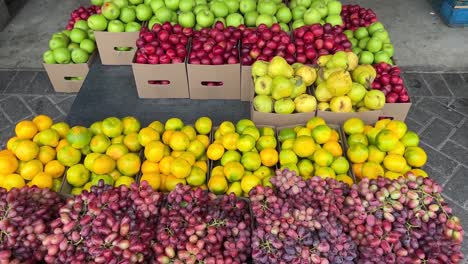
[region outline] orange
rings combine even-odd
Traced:
[[[55,159],[56,155],[56,150],[53,148],[49,146],[42,146],[39,148],[39,152],[37,158],[44,164],[45,164]]]
[[[91,132],[95,135],[99,134],[103,134],[102,129],[102,121],[98,121],[94,122],[89,128]]]
[[[336,173],[335,172],[332,168],[328,167],[318,167],[317,169],[316,167],[315,174],[316,176],[320,176],[322,178],[334,178],[336,177]]]
[[[81,152],[78,150],[70,146],[63,146],[57,153],[57,160],[59,161],[64,165],[70,167],[74,165],[79,163],[81,159]]]
[[[157,173],[146,173],[148,174],[143,174],[140,180],[140,182],[142,182],[146,181],[153,189],[154,190],[159,190],[159,189],[161,182],[161,178],[159,174]]]
[[[55,151],[59,151],[62,147],[69,145],[68,141],[65,139],[61,139],[55,149],[57,150]]]
[[[421,167],[426,163],[427,159],[427,155],[423,149],[419,147],[408,147],[405,152],[404,156],[408,164],[409,165],[413,167]]]
[[[258,152],[246,152],[244,153],[243,154],[241,160],[242,165],[244,166],[246,170],[250,171],[254,171],[261,167],[261,158]]]
[[[217,175],[217,174],[225,176],[224,175],[224,167],[222,166],[217,166],[213,168],[211,174],[212,175]]]
[[[248,134],[240,136],[240,137],[237,142],[237,144],[236,146],[238,150],[242,152],[246,152],[250,151],[255,147],[256,143],[256,142],[255,138],[250,135],[246,135]]]
[[[172,151],[171,154],[172,157],[176,158],[180,156],[185,152],[183,151]]]
[[[292,149],[297,156],[300,157],[304,158],[310,156],[315,152],[316,148],[315,142],[313,138],[309,136],[300,136],[295,139]]]
[[[126,135],[133,133],[137,133],[140,131],[141,125],[139,120],[134,117],[130,116],[129,116],[122,118],[121,123],[122,121],[123,129],[123,134]]]
[[[221,131],[218,129],[214,132],[214,140],[216,141],[220,141],[222,137]]]
[[[182,178],[176,178],[175,176],[171,175],[167,175],[165,178],[164,183],[165,181],[165,189],[166,191],[170,191],[174,190],[177,185],[179,184],[186,185],[186,180]]]
[[[39,160],[35,159],[27,162],[21,167],[20,171],[20,175],[26,180],[32,180],[34,177],[35,176],[41,172],[43,172],[43,165]]]
[[[246,127],[253,126],[255,126],[254,122],[252,120],[246,119],[242,119],[238,121],[236,125],[236,132],[240,134],[242,134]]]
[[[380,164],[384,159],[386,155],[386,153],[379,150],[376,146],[372,145],[371,144],[368,148],[369,153],[368,157],[368,161],[374,162]]]
[[[174,157],[170,156],[166,156],[161,160],[159,164],[159,168],[161,173],[167,175],[171,174],[171,170],[172,164],[175,159]]]
[[[398,139],[402,138],[406,133],[407,131],[407,125],[403,122],[399,120],[391,120],[384,129],[388,129],[392,131],[397,135]]]
[[[155,173],[160,173],[159,164],[155,162],[152,162],[148,160],[145,160],[142,164],[141,168],[141,172],[144,174]]]
[[[343,152],[341,145],[338,142],[334,141],[330,141],[326,143],[325,143],[322,148],[325,150],[326,150],[331,153],[334,157],[337,157],[342,156]]]
[[[344,174],[348,173],[350,166],[348,160],[344,157],[339,157],[335,159],[330,166],[335,172],[338,176],[340,174]]]
[[[40,114],[42,115],[38,115],[32,120],[37,127],[39,131],[42,131],[49,128],[53,125],[53,120],[48,116],[44,115]]]
[[[347,152],[347,156],[349,160],[353,163],[361,163],[365,162],[368,158],[369,155],[368,150],[368,149],[364,144],[360,143],[355,143],[348,148]]]
[[[132,132],[125,135],[123,141],[124,145],[132,152],[138,152],[142,147],[139,142],[138,139],[138,135],[136,132]]]
[[[258,140],[260,136],[260,134],[259,129],[254,126],[248,126],[243,129],[242,135],[248,135],[252,136],[255,140]]]
[[[142,129],[141,129],[138,134],[138,141],[141,146],[146,146],[149,142],[157,140],[160,140],[160,135],[157,131],[150,127],[146,127]]]
[[[319,125],[312,129],[312,136],[316,143],[317,142],[319,144],[323,144],[330,140],[332,133],[332,132],[331,128],[326,125]]]
[[[173,130],[167,130],[163,132],[162,139],[163,143],[169,145],[170,141],[170,140],[172,136],[175,131]]]
[[[38,145],[30,140],[21,140],[17,145],[14,152],[17,158],[22,161],[28,161],[36,158],[39,153],[39,149]]]
[[[377,136],[380,132],[381,130],[376,128],[372,128],[368,130],[365,135],[367,136],[369,144],[376,145],[376,141],[375,141]]]
[[[113,170],[113,171],[109,173],[109,177],[110,175],[115,182],[118,178],[123,177],[130,177],[128,176],[122,176],[122,174],[116,169]]]
[[[164,157],[165,151],[165,146],[162,142],[158,141],[153,141],[149,143],[148,143],[144,150],[144,153],[147,160],[154,162],[158,162]]]
[[[191,171],[189,175],[186,179],[187,183],[191,186],[193,187],[202,185],[203,184],[206,182],[206,172],[201,169],[201,168],[194,166]]]
[[[92,170],[95,160],[103,154],[97,153],[91,153],[87,155],[86,156],[83,163],[84,163],[84,165],[88,170]]]
[[[292,150],[294,145],[295,139],[288,139],[284,141],[283,141],[281,145],[281,149],[283,150],[290,149]]]
[[[128,187],[130,187],[135,181],[136,180],[132,177],[126,176],[121,176],[116,179],[115,178],[114,187],[119,187],[120,185],[124,185]]]
[[[49,175],[46,173],[41,172],[34,176],[34,178],[27,184],[30,186],[36,186],[40,188],[48,188],[48,189],[52,188],[53,184],[53,180],[51,175]]]
[[[350,118],[343,124],[343,128],[344,132],[348,135],[357,134],[355,133],[360,133],[360,134],[364,133],[364,129],[365,125],[363,121],[361,119],[357,118]]]
[[[33,141],[39,144],[40,145],[44,145],[48,146],[55,147],[58,145],[60,138],[58,132],[53,129],[48,128],[48,129],[43,130],[38,133],[34,136]]]
[[[218,129],[219,133],[223,136],[230,133],[235,133],[236,129],[233,123],[229,121],[226,121],[222,122]]]
[[[298,158],[296,154],[291,150],[281,150],[279,154],[279,160],[281,165],[293,163],[291,164],[297,164],[298,160]]]
[[[161,134],[165,132],[164,131],[165,129],[164,124],[163,124],[159,121],[153,121],[152,123],[147,126],[153,129],[161,135]]]
[[[387,171],[384,173],[384,177],[390,179],[397,179],[402,176],[402,173],[395,172],[391,171]]]
[[[70,128],[68,124],[64,122],[61,122],[54,124],[50,127],[53,129],[59,134],[60,138],[60,139],[64,139],[66,136]]]
[[[204,155],[206,150],[204,144],[201,142],[195,139],[196,140],[191,141],[187,149],[187,151],[194,154],[197,159]]]
[[[296,137],[296,132],[291,128],[283,128],[285,129],[281,129],[278,135],[278,138],[280,142],[283,142],[288,139],[295,139]]]
[[[19,163],[18,165],[18,161],[15,156],[11,155],[0,155],[0,170],[1,174],[6,174],[4,175],[11,174],[17,170]]]
[[[184,124],[182,120],[178,118],[171,118],[167,120],[165,124],[165,130],[179,130],[183,128]]]
[[[16,140],[20,139],[19,138],[15,136],[15,137],[10,138],[7,142],[6,147],[7,145],[7,149],[12,151],[13,150],[13,146]]]
[[[362,167],[363,163],[354,163],[353,165],[352,163],[352,168],[354,175],[358,178],[362,178]]]
[[[374,126],[376,129],[381,130],[385,128],[392,120],[390,119],[382,119],[378,121],[377,121]]]
[[[206,161],[198,161],[192,166],[197,167],[201,168],[205,173],[208,171],[208,166]]]
[[[250,175],[246,175],[242,178],[241,183],[241,187],[244,193],[247,194],[251,191],[250,190],[258,185],[261,185],[261,179],[260,179],[256,176],[252,174]]]
[[[405,147],[402,142],[398,141],[394,149],[391,150],[386,153],[389,154],[393,154],[400,155],[404,155],[405,149]]]
[[[208,135],[211,131],[212,127],[212,122],[210,118],[206,117],[201,117],[195,121],[195,128],[198,134],[204,135]]]
[[[175,158],[171,165],[171,174],[173,175],[177,178],[185,178],[188,176],[189,176],[191,170],[191,166],[189,162],[186,160],[182,158]]]
[[[238,181],[244,176],[244,168],[242,164],[236,161],[230,161],[232,162],[228,162],[224,167],[223,172],[225,176],[228,180],[229,182],[233,182]]]
[[[310,129],[303,127],[299,129],[298,130],[296,134],[297,137],[302,136],[312,136],[312,131]]]
[[[187,125],[188,126],[184,126],[181,130],[184,134],[186,134],[189,139],[189,141],[191,141],[195,139],[197,134],[196,130],[191,126]]]
[[[216,194],[222,194],[226,192],[228,188],[228,183],[226,179],[223,175],[217,174],[211,176],[209,181],[208,183],[208,187],[210,191]]]
[[[306,127],[310,129],[311,130],[315,128],[317,126],[321,125],[325,125],[326,123],[324,119],[320,117],[313,117],[307,122]]]
[[[226,194],[234,193],[236,196],[240,197],[242,194],[242,190],[241,185],[239,181],[238,181],[230,184],[228,190],[227,189]]]
[[[25,186],[25,182],[23,178],[18,174],[8,174],[3,180],[2,187],[6,189],[8,191],[12,189],[13,188],[21,188]]]
[[[311,177],[313,176],[314,168],[313,164],[310,160],[306,159],[302,159],[298,164],[297,166],[299,171],[299,175],[304,178],[306,179]]]
[[[107,174],[114,170],[116,166],[116,164],[114,160],[110,157],[107,155],[103,154],[96,158],[95,160],[92,167],[92,171],[97,174],[104,175],[102,174]]]
[[[329,152],[323,149],[317,149],[313,154],[313,158],[315,163],[319,165],[318,166],[322,167],[326,167],[330,166],[333,162],[334,159],[332,154]]]
[[[345,174],[338,174],[340,175],[336,175],[336,180],[343,182],[349,185],[350,187],[354,182],[353,180],[349,175]]]
[[[22,139],[31,139],[35,136],[38,131],[38,129],[35,123],[31,121],[27,120],[23,120],[16,124],[15,131],[17,138]]]
[[[225,152],[221,159],[221,165],[223,165],[224,166],[227,162],[232,161],[241,161],[241,155],[238,151],[230,150]]]
[[[53,179],[52,184],[52,186],[51,190],[55,192],[59,192],[62,185],[62,178],[58,179]]]
[[[362,172],[362,177],[365,177],[371,179],[375,179],[379,176],[384,176],[384,169],[379,164],[372,162],[366,162],[362,165],[361,174]]]
[[[188,147],[190,143],[190,140],[188,136],[184,133],[179,131],[174,131],[176,132],[173,132],[169,142],[169,147],[170,145],[171,149],[178,151],[185,151]]]
[[[57,178],[62,177],[65,171],[65,167],[57,160],[52,160],[46,164],[44,168],[44,172],[50,175],[54,178]]]
[[[364,132],[363,133],[367,135],[368,132],[374,128],[374,127],[370,125],[365,125],[364,130]]]
[[[230,150],[236,150],[237,148],[237,143],[239,139],[239,134],[232,132],[233,133],[224,134],[222,138],[222,143],[225,149]]]
[[[332,141],[338,142],[340,138],[339,133],[334,129],[332,129],[331,134],[329,141],[329,142]]]
[[[112,144],[123,144],[124,135],[119,135],[119,136],[112,138],[111,141]]]
[[[75,165],[70,167],[67,171],[66,178],[68,182],[68,183],[74,187],[80,187],[87,183],[90,179],[90,174],[89,170],[85,168],[86,167],[82,164],[77,164]]]
[[[140,158],[137,154],[133,153],[128,153],[120,157],[117,161],[117,168],[123,175],[128,176],[133,176],[137,174],[140,170],[141,166],[141,162]]]
[[[209,146],[207,150],[207,155],[210,160],[218,160],[222,158],[224,153],[224,149],[223,145],[215,143]]]
[[[415,132],[411,131],[407,131],[403,137],[400,140],[405,147],[414,147],[418,146],[419,142],[419,137]]]
[[[273,127],[269,127],[263,126],[265,127],[260,127],[259,130],[261,136],[274,136],[276,135],[275,130]]]
[[[294,163],[289,163],[282,165],[280,168],[280,170],[285,170],[286,168],[290,170],[288,171],[292,171],[295,172],[295,175],[299,175],[300,173],[298,166]]]
[[[265,166],[261,166],[260,168],[253,172],[254,175],[261,179],[264,179],[265,177],[269,177],[273,176],[273,172],[272,169]]]
[[[256,145],[257,150],[260,151],[266,148],[276,148],[277,144],[277,140],[276,140],[275,136],[267,135],[263,135],[257,140]]]
[[[277,150],[273,148],[266,148],[261,151],[260,154],[261,161],[264,166],[271,167],[276,165],[279,159],[279,156]]]
[[[93,137],[92,138],[89,144],[90,148],[91,151],[95,153],[105,153],[107,149],[111,144],[111,140],[106,136],[103,134],[98,134]]]
[[[14,152],[10,150],[6,149],[5,150],[1,150],[0,152],[0,156],[8,155],[13,156],[14,156]]]
[[[194,154],[190,152],[184,152],[178,157],[176,158],[180,158],[179,157],[186,160],[190,165],[191,166],[193,166],[195,164],[196,158]]]
[[[417,176],[428,177],[428,176],[427,172],[421,169],[412,169],[408,172],[410,172]]]
[[[210,142],[210,140],[208,136],[204,135],[197,135],[196,138],[198,141],[202,142],[206,149],[209,146]]]
[[[375,139],[376,146],[382,151],[386,152],[394,149],[399,141],[398,135],[392,131],[387,129],[384,129],[378,133]]]
[[[71,128],[67,134],[66,138],[72,147],[79,149],[83,148],[89,144],[92,138],[92,134],[87,128],[80,126],[76,126]]]
[[[353,134],[347,137],[347,142],[348,146],[350,146],[356,143],[361,143],[367,146],[369,145],[368,138],[363,134],[356,133],[358,134]]]
[[[109,146],[106,151],[105,154],[111,157],[112,159],[117,160],[121,157],[129,152],[128,148],[123,144],[113,144]]]
[[[108,117],[102,121],[102,133],[111,138],[112,138],[116,137],[122,134],[124,127],[123,123],[122,122],[119,118],[113,117]]]

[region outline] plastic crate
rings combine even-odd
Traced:
[[[468,8],[468,0],[446,0],[444,1],[448,3],[453,7],[464,7]]]
[[[465,7],[467,8],[453,7],[449,2],[445,1],[447,2],[443,2],[440,10],[440,14],[443,20],[447,25],[452,26],[468,26],[468,6]]]

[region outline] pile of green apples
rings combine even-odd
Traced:
[[[142,23],[150,20],[153,15],[153,11],[149,3],[151,1],[135,0],[90,0],[93,5],[101,6],[101,14],[97,14],[93,15],[88,18],[88,24],[89,28],[95,31],[122,32],[138,32],[141,28]]]
[[[343,32],[348,38],[352,45],[352,49],[354,53],[358,54],[360,64],[374,64],[384,62],[390,64],[394,64],[392,59],[394,52],[394,48],[392,44],[388,33],[381,22],[375,22],[367,27],[358,27],[355,31],[347,30]]]
[[[65,30],[55,33],[49,41],[49,50],[43,54],[43,61],[47,64],[53,64],[86,63],[93,52],[95,51],[96,47],[93,31],[89,29],[87,22],[83,20],[79,20],[74,24],[74,28],[71,30]]]
[[[305,25],[310,25],[319,23],[323,25],[323,24],[328,23],[334,26],[339,25],[343,25],[343,23],[340,13],[341,15],[342,6],[341,2],[334,0],[291,0],[289,6],[291,10],[293,22],[292,27],[294,29],[301,27]]]
[[[236,27],[243,24],[249,27],[255,27],[261,24],[264,24],[270,27],[275,23],[280,23],[283,29],[289,30],[288,24],[292,19],[292,14],[290,9],[280,0],[179,0],[150,0],[150,5],[155,15],[149,20],[148,27],[150,28],[156,23],[161,23],[168,22],[178,23],[184,27],[188,27],[197,29],[212,27],[218,20],[227,26],[232,26]]]

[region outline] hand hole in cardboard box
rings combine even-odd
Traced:
[[[114,50],[119,51],[125,51],[123,52],[131,51],[135,48],[131,47],[114,47]]]
[[[384,119],[388,119],[393,120],[394,118],[395,117],[381,116],[377,119],[381,120]]]
[[[65,76],[64,79],[68,81],[80,81],[84,79],[84,77],[77,77],[69,76]]]
[[[169,85],[171,82],[168,80],[148,80],[148,84],[153,85]]]
[[[203,86],[223,86],[223,82],[211,81],[202,81],[201,84]]]

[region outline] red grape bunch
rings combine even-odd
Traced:
[[[129,187],[122,185],[117,188],[103,184],[101,180],[97,186],[92,186],[90,192],[85,191],[81,194],[70,199],[59,211],[60,216],[50,224],[54,232],[43,241],[43,245],[47,247],[47,255],[44,259],[46,263],[105,263],[109,264],[124,263],[147,263],[153,258],[151,247],[156,241],[156,225],[163,194],[154,191],[145,181],[139,185],[133,184]]]
[[[87,21],[88,17],[92,15],[101,13],[101,8],[102,7],[93,5],[91,6],[86,8],[86,7],[81,6],[71,12],[69,21],[68,22],[66,28],[67,30],[71,30],[74,28],[74,24],[79,20],[83,20]]]
[[[50,232],[49,222],[58,217],[58,210],[63,203],[58,194],[48,189],[40,189],[36,187],[24,187],[20,189],[14,188],[8,192],[4,189],[0,188],[0,263],[35,263],[41,261],[48,250],[41,243]]]
[[[373,23],[378,21],[377,17],[373,10],[360,7],[359,5],[343,5],[342,8],[341,15],[343,22],[343,26],[345,30],[355,30],[360,27],[366,27]]]

